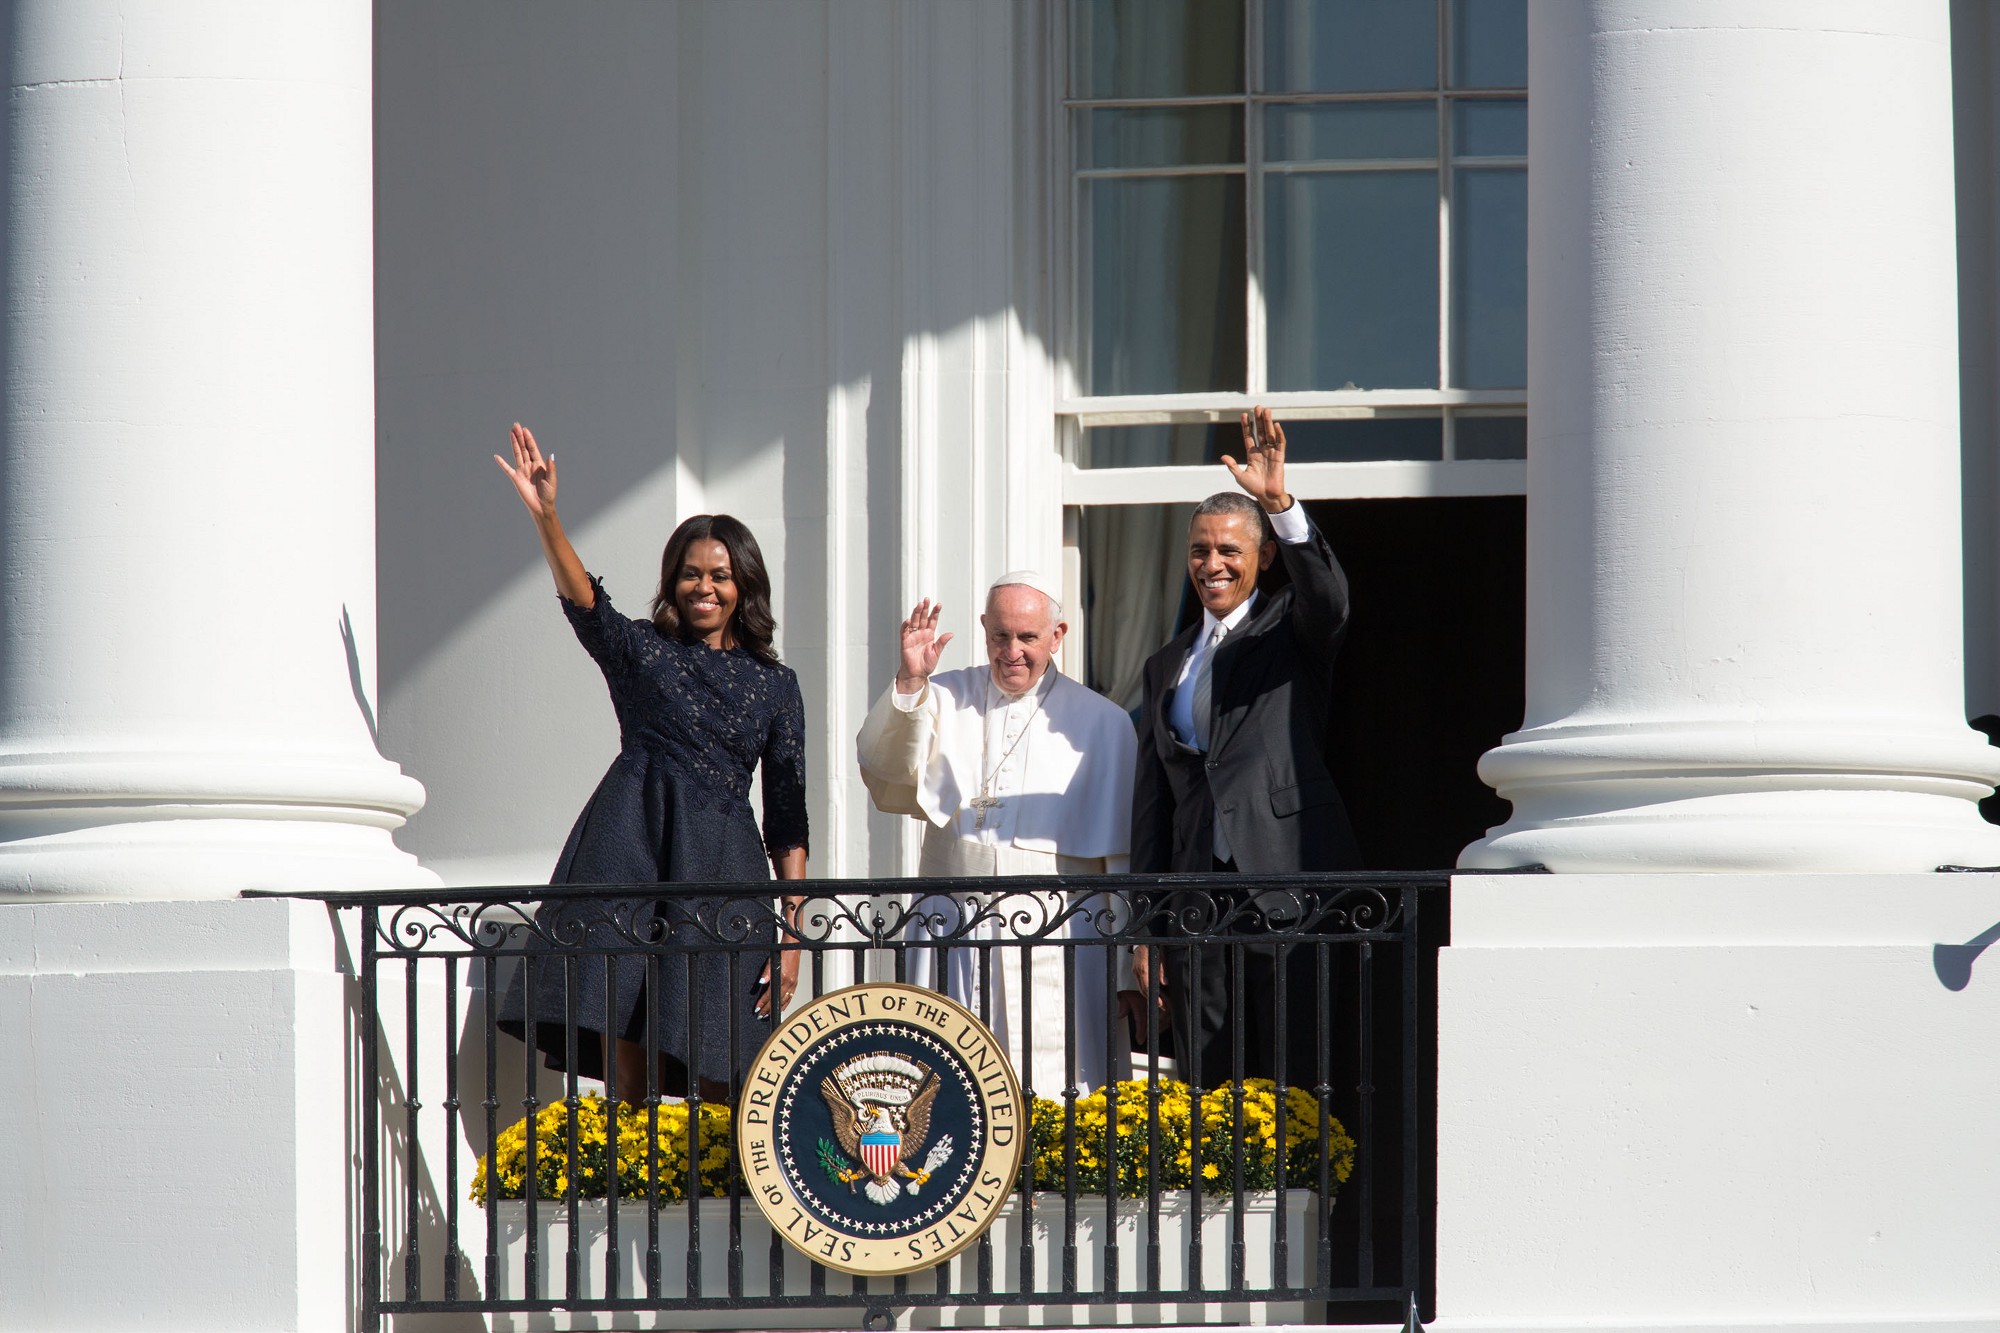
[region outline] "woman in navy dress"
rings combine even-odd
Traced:
[[[568,835],[552,884],[731,881],[804,878],[806,863],[803,706],[797,677],[773,652],[768,578],[756,542],[744,524],[726,515],[690,517],[673,532],[663,552],[660,585],[647,620],[622,616],[573,550],[555,512],[557,481],[553,456],[542,454],[531,432],[517,423],[512,429],[513,464],[495,455],[533,518],[565,615],[604,676],[619,725],[621,748]],[[693,949],[659,954],[657,993],[648,997],[644,956],[597,958],[538,952],[516,975],[498,1015],[502,1029],[535,1042],[553,1068],[568,1064],[566,991],[577,1015],[577,1075],[601,1078],[608,1003],[618,1097],[635,1103],[645,1096],[648,1000],[662,1091],[686,1092],[691,1064],[704,1099],[722,1096],[768,1035],[774,990],[780,1013],[796,984],[797,952],[779,952],[774,987],[769,953],[702,950],[724,899],[635,900],[614,903],[544,903],[537,916],[542,929],[565,940],[614,946],[624,938],[614,919],[645,937],[649,929]],[[761,763],[764,815],[761,836],[748,800],[752,773]]]

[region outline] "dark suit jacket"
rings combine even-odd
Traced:
[[[1189,649],[1205,618],[1151,656],[1145,667],[1132,831],[1131,868],[1134,872],[1207,872],[1212,868],[1214,815],[1219,808],[1235,865],[1244,874],[1357,868],[1360,854],[1324,755],[1333,662],[1346,631],[1349,607],[1347,580],[1322,534],[1313,526],[1307,543],[1277,546],[1292,586],[1261,600],[1252,616],[1218,646],[1211,679],[1210,747],[1204,756],[1182,749],[1167,721],[1168,702]]]

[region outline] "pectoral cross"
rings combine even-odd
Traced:
[[[983,830],[986,826],[987,811],[1003,804],[1000,799],[987,794],[982,794],[972,799],[968,804],[977,811],[975,829]]]

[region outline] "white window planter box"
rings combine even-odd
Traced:
[[[982,1306],[970,1295],[966,1305],[934,1307],[897,1305],[891,1279],[873,1279],[871,1288],[908,1328],[1225,1322],[1298,1324],[1318,1317],[1303,1302],[1209,1302],[1191,1293],[1183,1300],[1104,1305]],[[491,1326],[504,1330],[580,1330],[858,1327],[861,1311],[841,1306],[745,1311],[679,1309],[659,1313],[495,1315]],[[1316,1253],[1317,1229],[1311,1191],[1288,1190],[1283,1199],[1288,1249],[1285,1273],[1274,1274],[1278,1195],[1272,1190],[1246,1194],[1245,1287],[1303,1286]],[[1064,1199],[1060,1193],[1037,1193],[1031,1226],[1036,1286],[1043,1291],[1062,1286],[1065,1227]],[[1190,1195],[1176,1190],[1160,1198],[1161,1286],[1170,1294],[1187,1289],[1191,1209]],[[1103,1197],[1079,1196],[1076,1232],[1078,1290],[1104,1291],[1104,1253],[1108,1229]],[[1200,1207],[1203,1286],[1211,1290],[1227,1285],[1234,1225],[1230,1199],[1204,1198]],[[559,1201],[537,1203],[539,1295],[560,1299],[568,1240],[568,1208]],[[504,1272],[495,1300],[525,1296],[526,1205],[510,1200],[494,1208]],[[729,1200],[701,1199],[702,1295],[727,1293]],[[674,1302],[686,1292],[688,1207],[671,1203],[660,1211],[661,1297]],[[619,1205],[619,1297],[643,1295],[647,1236],[645,1208],[633,1201]],[[1146,1278],[1147,1204],[1144,1199],[1120,1201],[1116,1226],[1121,1288],[1129,1289]],[[579,1239],[584,1299],[603,1296],[607,1207],[597,1199],[579,1205]],[[991,1230],[995,1292],[1019,1291],[1021,1224],[1019,1200],[1009,1200]],[[742,1201],[743,1291],[752,1296],[768,1294],[770,1229],[752,1202]],[[969,1293],[977,1290],[979,1248],[975,1245],[946,1265],[948,1290]],[[783,1288],[788,1295],[810,1291],[810,1266],[802,1254],[786,1246]],[[936,1269],[909,1275],[911,1291],[936,1290]],[[846,1293],[853,1278],[829,1271],[827,1290]]]

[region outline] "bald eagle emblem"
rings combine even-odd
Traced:
[[[890,1204],[906,1190],[913,1196],[951,1156],[954,1146],[950,1135],[941,1135],[923,1157],[921,1168],[911,1164],[928,1139],[932,1106],[941,1085],[938,1077],[927,1065],[901,1055],[879,1051],[852,1057],[822,1078],[819,1091],[828,1105],[839,1150],[822,1140],[820,1146],[821,1164],[834,1179],[854,1190],[858,1182],[865,1196],[878,1205]]]

